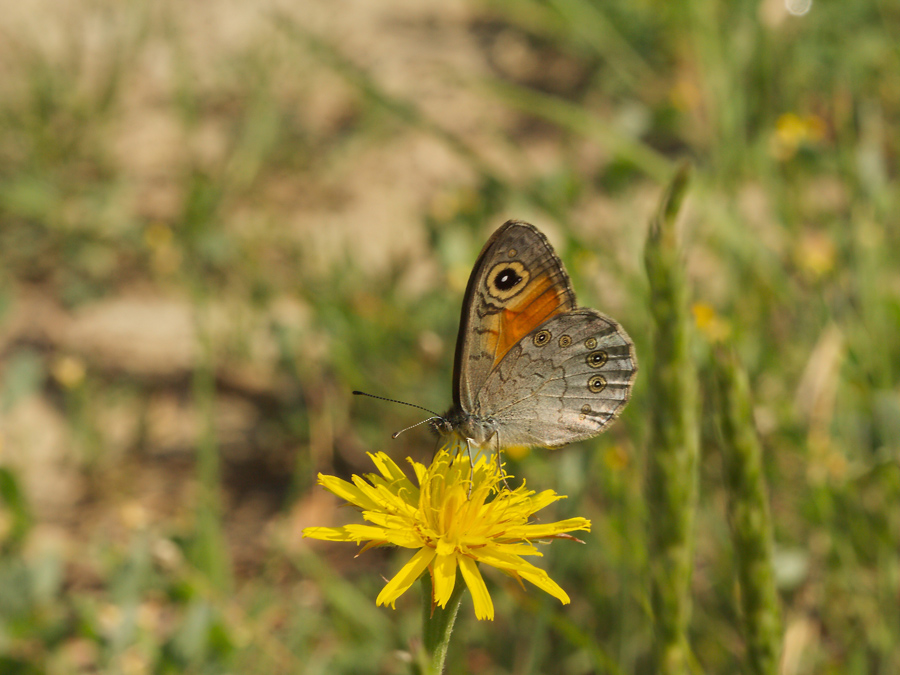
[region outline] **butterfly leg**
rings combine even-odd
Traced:
[[[474,461],[472,456],[471,445],[471,440],[468,438],[466,438],[467,455],[468,455],[470,465],[470,469],[469,486],[467,494],[467,499],[471,497],[472,492],[474,484]]]
[[[507,480],[507,476],[505,470],[504,472],[503,465],[501,459],[501,445],[499,439],[499,431],[497,431],[495,435],[497,441],[496,446],[496,454],[498,473],[499,473],[506,488],[511,491],[512,489],[509,484]]]

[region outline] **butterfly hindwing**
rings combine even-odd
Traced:
[[[581,308],[550,318],[511,349],[485,382],[474,405],[474,415],[495,420],[501,446],[520,445],[556,447],[597,435],[616,418],[628,401],[637,367],[632,341],[616,322],[593,309]]]

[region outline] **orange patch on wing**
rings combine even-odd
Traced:
[[[500,320],[499,333],[496,337],[495,356],[493,366],[496,366],[506,353],[525,336],[548,319],[567,310],[564,300],[564,290],[553,284],[549,278],[532,280],[532,288],[527,289],[527,294],[517,299],[516,304],[503,310]]]

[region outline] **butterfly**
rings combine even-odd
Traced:
[[[457,435],[470,447],[505,449],[512,446],[538,446],[553,449],[600,434],[617,418],[629,400],[637,368],[633,342],[617,322],[593,309],[578,307],[570,278],[546,237],[532,224],[511,219],[501,226],[485,244],[471,273],[463,302],[453,370],[453,404],[448,412],[429,421],[441,435]]]

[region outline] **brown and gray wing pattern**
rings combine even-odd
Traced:
[[[482,387],[474,411],[476,415],[496,419],[500,447],[519,445],[559,447],[568,443],[589,438],[601,433],[619,414],[629,399],[637,367],[632,340],[616,322],[592,309],[580,308],[573,311],[550,318],[507,353],[497,369],[491,373]]]
[[[495,232],[483,249],[470,277],[462,310],[454,364],[454,405],[459,410],[471,412],[479,393],[494,369],[520,340],[548,319],[566,313],[575,308],[576,302],[569,277],[545,236],[530,224],[520,221],[508,221]]]

